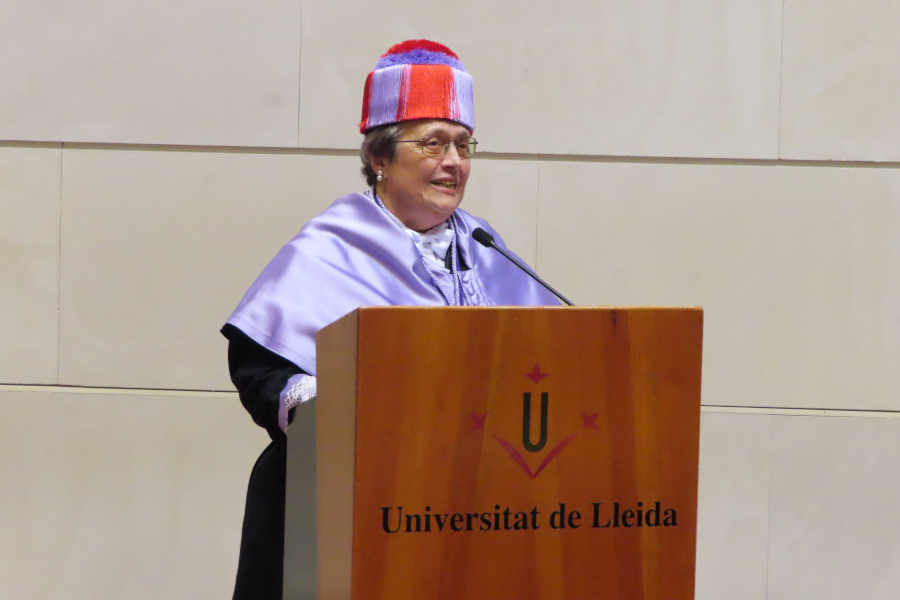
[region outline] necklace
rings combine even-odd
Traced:
[[[461,292],[462,287],[460,279],[457,246],[457,238],[456,231],[458,230],[455,213],[449,218],[449,227],[453,232],[449,252],[451,252],[451,275],[453,282],[452,296],[428,264],[429,260],[425,256],[420,254],[421,261],[436,288],[440,291],[449,306],[463,306],[463,296]],[[395,225],[405,232],[406,228],[400,220],[388,210],[373,188],[371,194],[377,204],[389,217]]]

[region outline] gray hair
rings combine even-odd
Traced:
[[[373,128],[366,133],[360,148],[360,156],[363,164],[361,171],[370,187],[375,185],[377,181],[377,175],[371,164],[370,157],[393,159],[396,151],[396,143],[400,138],[403,127],[401,123],[394,123]]]

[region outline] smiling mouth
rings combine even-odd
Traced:
[[[457,186],[455,182],[445,181],[432,181],[431,183],[436,186],[439,187],[450,190],[455,190]]]

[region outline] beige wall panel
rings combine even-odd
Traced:
[[[207,0],[147,2],[136,0],[92,0],[85,2],[57,2],[49,0],[3,1],[0,11],[0,78],[6,84],[0,87],[0,139],[178,144],[296,146],[299,77],[300,0],[277,0],[261,3],[248,0]]]
[[[766,600],[769,492],[772,417],[768,415],[705,413],[701,414],[701,437],[696,600]]]
[[[900,161],[900,71],[895,67],[900,45],[897,28],[900,17],[900,4],[893,0],[829,0],[825,2],[813,0],[792,0],[784,5],[784,32],[780,155],[784,158],[807,159]]]
[[[230,598],[235,576],[246,487],[253,461],[269,440],[263,431],[253,425],[236,398],[166,397],[14,392],[0,391],[0,507],[0,597],[43,600],[70,599],[114,600]]]
[[[0,261],[0,382],[52,384],[56,382],[57,367],[60,188],[60,149],[42,148],[0,147]]]
[[[254,279],[279,248],[291,238],[307,220],[328,206],[338,195],[365,189],[357,157],[186,152],[66,150],[64,164],[60,347],[60,380],[64,384],[183,389],[231,389],[226,362],[226,341],[217,332]],[[465,206],[475,214],[487,215],[508,241],[528,259],[533,259],[536,211],[536,164],[481,161],[474,168]]]
[[[474,160],[464,202],[461,206],[469,212],[488,221],[500,234],[507,247],[528,263],[534,264],[536,252],[538,169],[537,163],[522,161]]]
[[[871,600],[895,600],[900,588],[900,489],[896,475],[900,470],[900,419],[826,417],[822,418],[774,417],[771,514],[770,515],[769,600],[844,600],[852,598]]]
[[[443,42],[458,53],[475,80],[477,135],[485,151],[539,153],[776,158],[777,153],[781,15],[781,0],[709,0],[589,3],[579,0],[517,4],[461,0],[450,10],[441,4],[394,0],[376,4],[321,2],[304,5],[301,63],[300,146],[335,148],[355,146],[353,133],[360,117],[364,79],[382,53],[400,40],[425,37]],[[335,43],[336,31],[354,43]]]
[[[227,375],[226,341],[218,331],[262,268],[307,220],[328,206],[336,196],[364,186],[354,157],[187,152],[66,150],[64,160],[60,340],[60,381],[66,384],[101,386],[191,389],[233,389]]]
[[[900,259],[900,172],[884,169],[638,164],[541,163],[537,267],[550,283],[579,303],[609,305],[698,305],[705,308],[703,401],[708,405],[885,409],[900,410],[900,272],[896,267]]]

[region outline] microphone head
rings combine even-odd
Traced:
[[[482,228],[476,228],[472,233],[472,237],[481,244],[486,247],[491,247],[494,242],[493,236]]]

